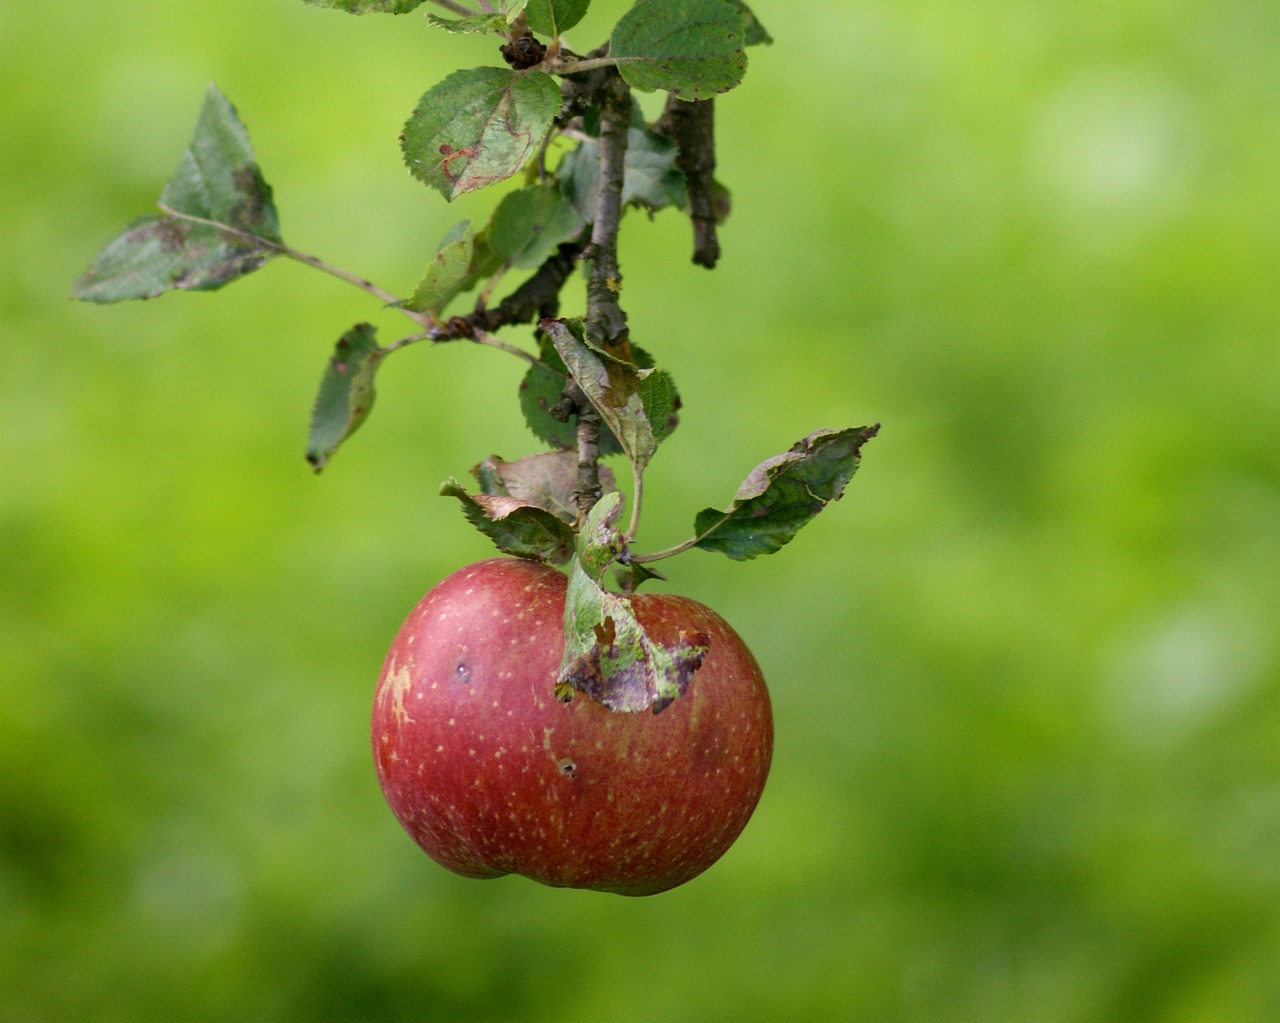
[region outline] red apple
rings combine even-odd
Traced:
[[[668,890],[700,874],[725,852],[744,828],[763,790],[771,759],[773,728],[768,692],[758,665],[743,641],[718,614],[691,599],[667,594],[638,594],[628,597],[637,619],[657,642],[675,644],[681,631],[706,633],[710,649],[685,693],[659,713],[616,713],[582,694],[560,703],[553,691],[562,655],[566,577],[554,568],[509,557],[472,563],[445,579],[420,601],[395,637],[380,675],[372,716],[372,744],[377,773],[386,798],[405,829],[431,857],[458,874],[479,879],[517,873],[547,884],[645,896]]]

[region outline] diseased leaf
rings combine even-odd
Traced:
[[[650,369],[642,370],[593,346],[571,326],[572,321],[544,319],[539,328],[549,335],[562,361],[615,437],[638,473],[647,466],[657,445],[658,438],[649,420],[641,392],[645,379],[656,371]]]
[[[575,522],[578,513],[576,495],[578,483],[578,459],[575,451],[541,452],[509,463],[495,455],[486,459],[472,470],[484,495],[508,496],[546,510],[569,523]],[[605,465],[597,468],[602,493],[617,490],[613,474]]]
[[[643,91],[666,90],[686,100],[703,99],[728,90],[740,83],[747,66],[742,13],[726,0],[641,0],[616,24],[611,37],[609,54],[616,62],[620,74],[632,87]]]
[[[555,514],[545,509],[511,496],[486,494],[468,494],[457,480],[450,478],[441,485],[440,494],[457,498],[467,519],[504,553],[532,560],[557,563],[567,562],[574,552],[574,534],[571,526]]]
[[[565,612],[565,650],[556,685],[556,696],[567,701],[580,692],[615,712],[637,713],[648,709],[658,713],[687,690],[708,649],[708,637],[702,633],[681,633],[678,643],[669,647],[651,640],[624,597],[603,589],[604,572],[615,562],[624,545],[616,523],[622,502],[621,494],[611,493],[599,499],[578,537],[568,583]]]
[[[375,398],[374,377],[385,353],[376,343],[376,328],[367,323],[360,323],[339,338],[323,375],[313,413],[306,456],[316,472],[320,472],[343,442],[355,432],[368,416]]]
[[[561,104],[561,91],[552,76],[536,71],[517,72],[504,68],[483,67],[455,72],[424,94],[401,135],[403,157],[412,175],[450,200],[461,194],[503,180],[519,171],[544,139]]]
[[[590,5],[590,0],[529,0],[524,12],[529,25],[535,32],[554,38],[576,25],[586,13]]]
[[[508,193],[494,210],[487,229],[488,242],[493,251],[518,268],[536,268],[554,253],[559,245],[581,233],[583,221],[558,189],[553,184],[537,184]]]
[[[540,332],[538,336],[540,347],[539,364],[530,367],[521,382],[519,392],[520,403],[528,426],[535,435],[553,447],[567,449],[575,447],[577,416],[571,415],[563,422],[549,414],[559,401],[569,374],[549,335]],[[680,399],[671,376],[662,370],[644,375],[638,393],[656,440],[665,439],[677,424]],[[599,453],[603,456],[616,454],[624,450],[606,421],[600,430]],[[633,343],[629,346],[636,370],[643,371],[653,370],[653,359],[643,348]],[[564,321],[577,336],[581,334],[581,320]]]
[[[726,510],[704,509],[695,519],[696,547],[721,552],[735,560],[746,560],[778,550],[831,501],[838,500],[859,466],[861,447],[879,432],[879,425],[838,431],[820,430],[804,438],[784,454],[770,458],[752,470],[739,489],[732,504]]]
[[[156,297],[170,290],[214,290],[261,267],[272,254],[270,249],[235,237],[213,227],[158,214],[141,216],[107,244],[75,282],[71,294],[77,299],[101,303]]]
[[[411,12],[425,0],[303,0],[310,6],[342,10],[357,15],[376,12],[382,13],[401,14]]]
[[[405,304],[410,310],[436,315],[458,294],[464,290],[471,275],[475,239],[470,227],[470,221],[464,220],[455,225],[443,239],[432,262],[428,265],[413,295]]]
[[[164,212],[140,217],[107,244],[73,285],[72,297],[97,302],[152,298],[172,289],[213,290],[262,266],[276,251],[272,244],[281,242],[278,218],[271,192],[256,163],[247,131],[231,105],[213,84],[208,88],[191,142],[162,193],[160,203]]]

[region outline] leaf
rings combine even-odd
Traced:
[[[825,508],[828,503],[839,498],[859,466],[861,447],[879,432],[877,425],[840,431],[820,430],[802,439],[787,452],[764,461],[746,477],[728,510],[705,509],[695,517],[696,547],[723,553],[737,561],[775,552],[792,539],[799,529]]]
[[[427,14],[427,21],[434,26],[456,34],[485,33],[494,33],[505,34],[509,26],[508,18],[499,14],[477,14],[455,19],[449,19],[433,14]]]
[[[435,315],[466,287],[471,274],[475,241],[468,219],[455,225],[443,239],[432,262],[427,267],[414,293],[404,305],[413,311]]]
[[[549,335],[561,360],[618,441],[638,473],[648,465],[659,439],[649,419],[642,392],[645,379],[656,371],[643,369],[617,358],[590,344],[565,320],[543,319],[539,328]]]
[[[742,80],[747,63],[742,13],[727,0],[640,0],[614,27],[610,42],[609,56],[615,60],[620,74],[632,87],[643,91],[666,90],[685,100],[703,99],[731,89]]]
[[[494,455],[472,469],[484,495],[507,496],[548,511],[572,525],[577,519],[578,458],[575,451],[541,452],[509,463]],[[616,483],[612,473],[606,466],[598,466],[599,482],[603,493],[616,490]]]
[[[637,104],[633,104],[625,157],[622,203],[642,207],[652,212],[669,205],[680,207],[686,203],[685,176],[674,167],[678,149],[672,140],[649,129]],[[584,221],[594,222],[598,200],[599,148],[595,139],[584,139],[560,161],[556,173],[565,196]]]
[[[527,0],[498,0],[494,10],[482,13],[476,13],[449,20],[431,13],[427,15],[428,21],[436,26],[455,33],[471,33],[494,32],[507,35],[509,27],[525,6]]]
[[[352,328],[339,339],[323,374],[312,416],[306,458],[318,474],[342,443],[354,433],[368,416],[376,396],[374,382],[375,374],[386,352],[376,344],[376,329],[368,323],[361,323]]]
[[[245,242],[215,228],[152,213],[137,219],[104,247],[72,286],[72,298],[100,303],[153,298],[171,290],[214,290],[261,267],[272,254],[271,250]]]
[[[600,499],[589,514],[585,526],[579,534],[568,582],[565,612],[565,649],[556,685],[557,697],[568,700],[578,691],[615,712],[635,713],[650,709],[656,714],[685,692],[708,650],[708,639],[704,633],[681,633],[678,644],[665,646],[650,639],[625,597],[606,591],[600,581],[624,546],[616,522],[623,501],[620,494],[611,492]]]
[[[366,13],[385,13],[400,14],[409,13],[421,4],[425,0],[303,0],[308,6],[337,9],[358,15]]]
[[[540,362],[530,367],[520,385],[519,398],[527,425],[537,437],[556,448],[568,449],[576,446],[576,415],[563,422],[552,416],[549,412],[559,401],[568,377],[568,371],[549,335],[539,332]],[[644,376],[639,393],[656,440],[664,439],[676,426],[680,399],[670,375],[660,370]],[[599,451],[602,456],[616,454],[623,449],[606,422],[602,427],[599,440]],[[635,365],[640,371],[653,369],[653,360],[649,353],[632,342],[629,347]],[[580,334],[580,320],[569,321]]]
[[[554,38],[576,25],[586,13],[590,5],[590,0],[529,0],[524,12],[529,25],[536,32]]]
[[[517,268],[536,268],[554,253],[559,245],[581,233],[583,221],[558,189],[553,184],[537,184],[508,193],[494,211],[487,229],[487,240],[493,251]]]
[[[281,242],[278,218],[271,192],[256,163],[246,129],[225,97],[212,84],[208,90],[190,143],[159,199],[165,212],[139,217],[104,247],[72,287],[72,297],[99,302],[152,298],[172,289],[214,290],[262,266],[276,251],[272,243]]]
[[[483,67],[455,72],[424,94],[405,126],[401,139],[404,159],[412,175],[450,200],[461,194],[500,181],[518,172],[544,139],[561,104],[561,91],[552,76],[536,71],[517,72],[504,68]]]
[[[468,494],[457,480],[450,478],[441,485],[439,494],[458,498],[466,518],[503,552],[515,556],[539,561],[561,563],[569,560],[574,551],[574,534],[571,526],[552,512],[512,496],[483,494]]]
[[[539,363],[530,366],[519,386],[519,401],[527,424],[536,437],[556,448],[571,449],[576,446],[576,416],[562,422],[551,415],[550,410],[558,403],[567,380],[567,372],[549,337],[540,333],[538,337],[541,350]]]
[[[771,45],[774,41],[763,25],[743,0],[727,0],[731,5],[739,11],[742,20],[745,45]]]

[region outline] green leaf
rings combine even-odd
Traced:
[[[728,510],[704,509],[695,519],[696,547],[723,553],[735,560],[746,560],[776,551],[792,539],[799,529],[825,508],[828,503],[839,498],[859,466],[861,447],[879,432],[877,425],[840,431],[820,430],[802,439],[787,452],[762,462],[746,477]]]
[[[517,268],[536,268],[554,253],[560,244],[579,235],[584,223],[557,187],[550,183],[534,185],[508,193],[494,211],[487,229],[488,242],[493,251]]]
[[[533,560],[560,563],[570,560],[574,549],[574,534],[571,525],[552,512],[512,496],[491,494],[468,494],[457,480],[450,478],[440,486],[440,495],[458,498],[466,518],[504,553]]]
[[[191,142],[159,199],[164,213],[139,217],[104,247],[72,287],[72,297],[97,302],[152,298],[172,289],[214,290],[262,266],[276,251],[272,243],[281,242],[278,218],[271,192],[256,163],[246,130],[230,103],[212,84],[208,89]]]
[[[590,5],[590,0],[528,0],[525,13],[529,26],[536,32],[554,38],[576,25],[586,13]]]
[[[638,104],[633,104],[625,157],[622,203],[642,207],[652,212],[667,206],[683,206],[686,202],[685,176],[674,166],[678,150],[672,140],[651,130],[646,124]],[[567,198],[582,219],[588,222],[594,222],[598,199],[599,147],[595,139],[586,139],[564,156],[557,168],[556,175]]]
[[[510,462],[493,455],[472,470],[484,495],[508,496],[550,512],[568,523],[575,523],[578,513],[576,494],[578,483],[578,461],[576,452],[565,450],[539,453]],[[617,489],[613,473],[605,466],[598,466],[599,481],[603,493]]]
[[[613,711],[632,713],[651,710],[656,714],[685,692],[708,649],[708,638],[703,633],[681,633],[678,643],[669,647],[653,641],[635,616],[628,598],[604,590],[602,582],[605,573],[624,547],[616,522],[623,501],[620,494],[610,493],[598,500],[579,535],[568,581],[565,612],[565,649],[555,690],[560,699],[569,699],[578,691]]]
[[[414,293],[404,305],[413,311],[435,315],[466,287],[471,274],[475,244],[475,238],[467,219],[455,225],[443,239],[432,262],[428,265]]]
[[[487,33],[505,34],[510,22],[505,16],[497,14],[479,14],[453,19],[449,19],[433,14],[427,14],[427,21],[434,26],[456,34]]]
[[[685,100],[703,99],[731,89],[741,81],[747,67],[742,13],[727,0],[640,0],[613,28],[609,52],[623,78],[633,87],[642,91],[666,90]]]
[[[368,416],[376,396],[374,382],[375,374],[386,352],[376,344],[376,329],[368,323],[361,323],[352,328],[339,339],[323,374],[312,416],[306,458],[318,474],[342,443],[353,434]]]
[[[441,193],[448,201],[466,192],[500,181],[518,172],[543,141],[561,104],[560,88],[551,76],[537,71],[517,72],[500,68],[484,67],[454,72],[422,96],[401,137],[404,160],[413,176]]]
[[[547,335],[539,333],[538,338],[540,349],[539,363],[530,366],[519,386],[519,401],[527,424],[535,436],[557,449],[574,449],[576,444],[576,416],[562,422],[551,415],[550,411],[559,401],[567,380],[567,370]]]
[[[410,12],[420,5],[425,0],[304,0],[305,3],[311,6],[336,9],[359,15],[372,12],[381,13],[403,14]]]
[[[742,21],[745,45],[771,45],[774,41],[763,25],[743,0],[728,0],[729,3],[739,11]]]
[[[494,32],[507,36],[511,24],[524,8],[527,0],[498,0],[492,11],[467,15],[454,19],[448,19],[432,14],[427,15],[428,21],[434,25],[455,33],[471,33]]]
[[[643,369],[610,355],[586,341],[572,321],[544,319],[539,327],[549,335],[562,361],[615,437],[638,473],[648,465],[659,439],[649,419],[642,393],[643,382],[656,371]]]

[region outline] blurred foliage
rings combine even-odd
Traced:
[[[419,594],[455,566],[489,552],[435,486],[493,452],[511,459],[534,449],[516,403],[517,361],[464,344],[406,350],[383,370],[378,412],[319,479],[302,460],[311,399],[333,341],[354,322],[383,315],[362,294],[282,260],[226,291],[102,309],[67,302],[68,286],[106,239],[150,205],[178,159],[210,78],[239,106],[293,243],[407,294],[451,223],[488,215],[490,193],[445,204],[402,171],[395,136],[422,92],[454,68],[498,61],[493,39],[445,36],[419,16],[354,18],[289,0],[185,5],[90,0],[70,12],[14,3],[0,8],[0,254],[0,985],[5,1020],[640,1020],[1171,1021],[1272,1021],[1280,1017],[1280,280],[1279,10],[1272,1],[756,4],[777,45],[753,51],[745,85],[719,101],[720,175],[734,192],[718,270],[690,266],[688,225],[672,212],[624,224],[625,297],[637,339],[671,370],[685,400],[683,420],[648,474],[645,547],[677,543],[698,507],[727,502],[746,470],[815,428],[884,423],[847,495],[778,556],[743,565],[695,552],[670,563],[671,586],[715,606],[749,639],[771,680],[778,726],[776,769],[755,820],[720,865],[679,891],[643,901],[452,877],[419,854],[381,802],[367,751],[367,710],[384,647]],[[626,5],[599,0],[570,38],[593,46]]]

